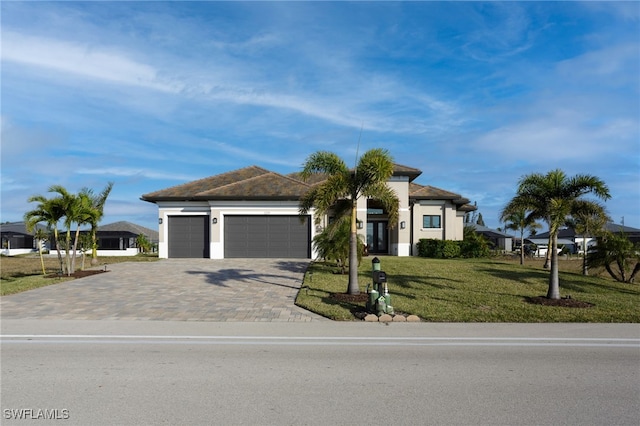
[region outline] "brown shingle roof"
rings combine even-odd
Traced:
[[[465,211],[471,211],[475,210],[475,207],[466,204],[470,201],[458,194],[428,185],[425,186],[413,183],[409,183],[409,195],[410,199],[436,200],[450,200],[460,208]]]
[[[309,190],[309,185],[289,177],[255,166],[245,168],[213,176],[143,195],[140,199],[151,202],[174,200],[198,200],[221,199],[289,199],[296,200]]]

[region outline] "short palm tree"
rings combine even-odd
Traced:
[[[27,229],[30,233],[33,230],[37,223],[43,222],[47,224],[47,227],[53,229],[54,239],[55,244],[61,271],[64,270],[60,248],[58,230],[58,223],[64,216],[64,210],[58,198],[47,199],[47,198],[41,195],[35,195],[28,198],[28,202],[34,202],[38,203],[36,208],[25,213],[24,218]]]
[[[567,225],[573,229],[582,236],[583,240],[583,275],[588,275],[588,269],[587,254],[588,248],[586,242],[587,237],[595,237],[603,235],[605,229],[605,225],[611,220],[607,214],[604,207],[596,203],[594,203],[589,209],[585,209],[575,214],[567,221]]]
[[[511,212],[503,210],[500,220],[505,222],[505,229],[520,231],[520,264],[524,265],[524,235],[525,231],[529,231],[530,234],[536,229],[540,228],[542,226],[537,223],[535,219],[527,215],[527,211],[524,209],[519,209],[519,210]]]
[[[549,247],[551,254],[551,266],[547,298],[560,299],[557,248],[557,238],[560,228],[566,221],[569,216],[576,215],[583,211],[592,209],[595,202],[584,198],[588,194],[592,194],[603,200],[610,199],[610,194],[607,185],[597,177],[589,175],[577,175],[569,178],[560,168],[549,172],[545,175],[537,173],[524,176],[519,182],[517,194],[505,207],[503,211],[529,210],[528,218],[544,220],[548,224],[551,243]]]
[[[86,194],[90,199],[94,213],[90,219],[92,246],[91,264],[94,265],[98,264],[97,257],[97,227],[104,214],[104,206],[114,184],[113,182],[109,182],[105,188],[98,195],[94,194],[92,190],[88,188],[84,188],[79,192]]]
[[[301,174],[302,179],[306,181],[314,174],[321,174],[326,175],[326,180],[316,185],[301,198],[299,208],[300,214],[305,215],[315,206],[316,212],[316,223],[320,223],[320,218],[332,212],[337,217],[345,215],[350,215],[349,264],[348,294],[359,294],[358,278],[357,225],[356,209],[358,198],[365,197],[379,200],[388,215],[390,227],[394,227],[398,219],[399,200],[396,194],[386,183],[393,173],[394,168],[393,161],[388,151],[383,149],[373,149],[364,153],[358,161],[355,169],[350,169],[343,160],[333,153],[324,151],[317,152],[308,157],[303,166]]]

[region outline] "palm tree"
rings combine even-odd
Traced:
[[[393,161],[388,151],[383,149],[372,149],[363,154],[360,158],[355,169],[351,170],[336,154],[324,151],[317,152],[308,157],[301,173],[302,180],[306,181],[314,174],[324,174],[328,178],[314,187],[301,198],[299,208],[300,214],[305,215],[315,206],[316,212],[316,223],[320,223],[320,218],[326,215],[331,211],[338,217],[345,215],[350,215],[349,266],[349,276],[347,294],[359,294],[358,278],[357,227],[357,202],[360,197],[372,198],[379,200],[388,215],[390,227],[394,227],[398,219],[399,200],[394,191],[386,185],[386,181],[392,176],[394,168]]]
[[[521,209],[511,212],[504,209],[499,220],[505,222],[505,229],[508,229],[520,232],[520,265],[524,265],[524,232],[528,230],[530,234],[542,226],[536,222],[534,218],[528,216],[526,209]]]
[[[573,229],[582,236],[583,242],[583,275],[588,275],[587,248],[586,237],[599,236],[603,234],[605,225],[611,220],[607,214],[604,207],[596,203],[594,203],[591,209],[586,209],[575,214],[567,220],[567,225]]]
[[[75,195],[70,193],[62,185],[53,185],[49,188],[49,192],[53,192],[59,195],[56,199],[63,212],[65,231],[65,262],[67,275],[70,276],[73,272],[71,262],[71,232],[72,226],[75,221],[77,214],[77,200]]]
[[[94,223],[97,212],[93,205],[92,199],[87,192],[81,191],[74,199],[70,210],[66,213],[72,217],[76,225],[75,235],[73,245],[73,252],[71,264],[71,270],[75,272],[75,265],[80,232],[80,226],[87,224]]]
[[[346,215],[338,218],[332,222],[320,233],[314,237],[313,242],[315,250],[320,258],[335,260],[337,265],[340,269],[342,274],[345,274],[348,263],[350,243],[350,216]],[[360,262],[364,248],[364,242],[361,235],[357,233],[358,241],[358,247],[357,251],[358,257],[358,263]]]
[[[91,200],[92,206],[95,211],[90,221],[91,228],[92,250],[92,255],[91,264],[94,265],[98,264],[97,257],[97,227],[104,214],[104,206],[114,184],[113,182],[108,182],[107,186],[99,194],[95,195],[91,189],[87,188],[82,188],[81,193],[87,194]]]
[[[43,243],[47,241],[48,236],[47,232],[42,228],[37,228],[34,234],[34,238],[35,238],[37,243],[39,255],[40,256],[41,264],[43,275],[46,275],[46,272],[43,257]]]
[[[63,207],[58,198],[48,199],[41,195],[35,195],[28,198],[28,202],[35,202],[39,203],[35,209],[25,213],[24,218],[27,229],[31,232],[34,228],[36,224],[42,222],[46,223],[49,228],[53,229],[55,243],[60,267],[60,272],[64,270],[60,248],[58,230],[58,223],[65,214]]]
[[[551,250],[551,266],[547,298],[560,299],[559,284],[557,246],[557,238],[560,228],[566,221],[567,217],[578,214],[582,211],[592,209],[595,202],[582,197],[588,194],[592,194],[603,200],[610,199],[610,194],[607,185],[597,177],[589,175],[577,175],[569,178],[560,168],[549,172],[545,175],[535,173],[522,177],[519,183],[516,196],[509,202],[503,211],[529,210],[528,218],[544,220],[548,224],[551,243],[548,250]]]

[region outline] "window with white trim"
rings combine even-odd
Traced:
[[[439,215],[423,215],[423,228],[441,228],[441,216]]]

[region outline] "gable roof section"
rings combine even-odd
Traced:
[[[143,195],[141,199],[148,202],[167,201],[172,201],[230,199],[240,200],[261,199],[298,200],[311,186],[298,180],[255,166],[245,168],[205,178]]]
[[[408,176],[410,183],[423,173],[418,169],[402,165],[396,164],[394,162],[394,169],[393,176]]]

